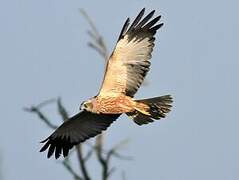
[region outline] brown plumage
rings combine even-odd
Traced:
[[[104,130],[106,130],[121,114],[125,113],[130,117],[139,125],[147,124],[155,120],[163,118],[170,111],[172,100],[171,96],[169,95],[147,99],[137,100],[133,99],[134,96],[138,89],[141,85],[146,75],[150,68],[150,64],[151,54],[153,50],[156,32],[163,24],[158,22],[162,16],[158,16],[152,19],[155,11],[153,11],[143,18],[145,10],[143,8],[131,25],[128,17],[119,35],[118,41],[113,52],[108,61],[100,91],[98,95],[82,103],[80,112],[61,125],[56,131],[43,141],[44,145],[40,151],[44,151],[48,149],[48,158],[52,156],[54,152],[57,159],[63,152],[63,156],[67,156],[69,151],[73,146],[99,134]]]

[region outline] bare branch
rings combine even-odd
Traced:
[[[92,39],[93,40],[95,41],[93,42],[97,42],[97,38],[98,38],[96,34],[95,34],[91,31],[88,30],[87,32],[88,34]]]
[[[105,52],[103,51],[102,50],[100,47],[97,47],[99,46],[91,42],[88,42],[88,46],[97,51],[100,55],[104,57],[105,56]]]
[[[67,169],[70,174],[72,174],[75,180],[85,180],[77,174],[71,166],[69,162],[68,158],[64,159],[62,162],[63,166]]]
[[[121,154],[116,151],[114,151],[112,155],[112,156],[121,160],[125,160],[130,161],[135,159],[131,156],[121,155],[123,154]]]
[[[24,108],[24,110],[28,112],[37,114],[40,119],[50,128],[52,129],[56,129],[58,127],[52,123],[51,122],[40,110],[41,109],[37,108],[37,106],[33,106],[29,108]]]
[[[129,141],[129,139],[126,139],[122,141],[117,144],[107,152],[106,159],[108,161],[110,160],[111,156],[113,156],[123,160],[132,160],[134,159],[130,156],[125,156],[118,153],[119,149],[126,145]]]
[[[58,97],[57,102],[58,111],[61,116],[63,121],[65,121],[69,119],[69,117],[68,113],[63,105],[62,106],[61,98],[59,98]]]
[[[125,171],[122,171],[122,175],[121,173],[122,177],[122,180],[126,180],[126,175]]]
[[[83,157],[82,146],[83,145],[79,144],[76,146],[77,155],[80,166],[80,168],[84,177],[85,180],[90,180],[91,178],[90,179],[88,171],[86,167],[86,162]]]
[[[115,172],[116,168],[114,167],[112,167],[109,171],[107,175],[107,177],[109,177]]]
[[[109,167],[109,162],[107,162],[105,158],[104,159],[102,151],[103,147],[102,149],[103,143],[103,135],[98,135],[96,138],[96,144],[95,149],[96,147],[96,153],[98,160],[100,163],[102,167],[102,180],[107,180],[108,178],[109,173],[108,170],[109,172],[108,168],[109,169],[108,165]]]
[[[100,36],[98,31],[95,25],[92,20],[89,16],[84,9],[80,8],[79,10],[80,12],[87,21],[88,22],[90,26],[93,31],[94,34],[98,36],[96,37]]]
[[[56,102],[56,99],[54,98],[50,99],[49,99],[42,102],[35,106],[36,107],[39,109],[46,106],[47,105],[51,104]]]
[[[90,149],[87,153],[84,158],[84,161],[87,162],[91,157],[94,151],[94,148],[93,148],[91,149]]]
[[[108,52],[106,44],[104,41],[103,37],[100,34],[98,30],[95,25],[95,24],[88,14],[87,14],[85,10],[81,9],[80,8],[80,12],[82,15],[86,20],[90,26],[91,30],[88,30],[88,34],[91,38],[93,42],[90,42],[88,43],[89,47],[90,47],[95,50],[106,60],[107,60],[108,56]]]

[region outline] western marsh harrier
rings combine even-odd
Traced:
[[[62,153],[65,158],[67,156],[69,151],[73,146],[83,142],[88,139],[97,135],[108,128],[121,114],[126,113],[136,124],[140,125],[147,124],[159,119],[164,118],[166,114],[170,111],[172,100],[171,96],[168,95],[146,99],[136,100],[133,98],[138,89],[141,85],[146,75],[150,68],[150,60],[154,45],[156,31],[164,24],[158,22],[162,16],[158,16],[152,19],[155,11],[153,11],[143,18],[145,10],[143,8],[130,26],[130,19],[128,18],[124,24],[113,52],[108,60],[102,85],[98,95],[82,103],[80,112],[65,122],[41,143],[45,143],[40,152],[44,151],[48,149],[48,158],[52,156],[55,152],[55,158],[59,158]]]

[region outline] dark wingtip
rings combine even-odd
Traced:
[[[55,159],[58,159],[60,156],[62,151],[62,147],[60,146],[56,146],[55,153]]]
[[[38,143],[44,143],[50,138],[47,138],[43,140]]]
[[[142,9],[139,14],[144,13],[146,8],[145,7],[143,8]]]
[[[138,15],[136,18],[136,20],[138,16],[138,19],[140,16],[140,18],[144,15],[145,11],[145,8],[143,8]]]
[[[66,157],[68,156],[69,150],[70,149],[67,145],[66,147],[63,147],[63,156]]]
[[[155,10],[153,10],[148,14],[151,16],[153,16],[155,12]]]
[[[47,155],[47,158],[50,158],[53,154],[55,150],[56,147],[55,144],[52,143],[49,148]]]
[[[140,21],[136,28],[143,28],[141,27],[145,25],[145,23],[146,23],[152,18],[155,12],[155,10],[152,11],[145,17],[144,18],[141,22]]]
[[[130,22],[130,18],[127,18],[127,19],[124,24],[122,29],[118,38],[118,42],[121,38],[123,38],[124,35],[127,30],[128,26]]]
[[[156,31],[164,25],[165,24],[161,23],[151,28],[150,30],[155,31]]]
[[[144,15],[145,11],[145,9],[144,7],[136,17],[134,21],[132,23],[128,30],[128,32],[132,31],[137,25]]]
[[[149,29],[153,27],[161,18],[160,14],[159,16],[156,17],[145,25],[143,28],[145,29]]]
[[[50,145],[50,143],[48,142],[45,144],[44,145],[40,150],[39,152],[44,152]],[[43,141],[45,142],[47,140],[49,140],[47,139],[45,140]],[[41,143],[42,143],[42,142],[41,141]]]

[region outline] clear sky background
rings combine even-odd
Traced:
[[[97,53],[85,46],[89,38],[86,34],[88,25],[79,12],[77,8],[84,8],[95,21],[110,50],[114,47],[117,37],[126,18],[135,16],[144,6],[148,12],[155,9],[157,14],[162,14],[162,21],[166,24],[156,35],[157,39],[153,54],[151,71],[148,75],[149,85],[140,89],[135,97],[142,98],[168,94],[172,94],[175,100],[173,110],[166,119],[149,125],[140,127],[123,116],[109,129],[107,139],[107,146],[111,146],[122,139],[129,138],[131,142],[120,152],[134,157],[135,161],[114,161],[117,171],[112,179],[121,180],[121,171],[125,170],[127,179],[194,180],[239,180],[239,174],[239,138],[238,98],[239,86],[238,82],[239,72],[239,20],[238,1],[234,0],[180,0],[131,0],[112,1],[50,0],[33,1],[29,0],[0,0],[0,111],[1,115],[0,136],[0,153],[2,180],[55,179],[68,179],[72,178],[59,163],[52,159],[46,159],[46,155],[38,152],[40,146],[39,142],[51,132],[37,117],[22,110],[23,107],[39,103],[47,99],[54,98],[60,96],[71,115],[77,113],[81,102],[97,93],[102,79],[104,67],[102,59]],[[57,125],[61,123],[54,108],[50,108],[46,110]],[[96,180],[99,173],[96,163],[92,161],[88,164]]]

